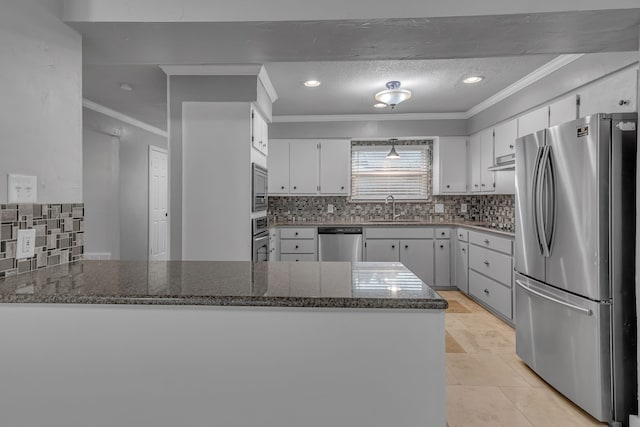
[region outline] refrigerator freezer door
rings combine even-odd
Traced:
[[[595,115],[549,128],[547,132],[546,143],[550,148],[555,177],[555,197],[548,197],[548,187],[543,198],[555,204],[555,225],[551,242],[550,255],[546,261],[546,283],[558,288],[598,301],[610,299],[608,280],[608,235],[609,213],[609,171],[610,121],[600,120],[600,116]],[[547,229],[553,225],[547,222]]]
[[[610,306],[604,303],[598,303],[563,292],[520,275],[516,273],[516,354],[546,381],[567,397],[600,421],[610,421],[612,408],[609,334]]]
[[[537,207],[536,188],[538,172],[542,158],[542,154],[545,141],[545,130],[525,136],[516,140],[516,195],[515,199],[516,205],[515,213],[516,225],[515,230],[516,234],[515,243],[515,270],[521,273],[541,281],[545,281],[545,259],[542,254],[541,238],[536,223],[536,211]]]

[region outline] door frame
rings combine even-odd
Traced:
[[[167,212],[169,207],[169,194],[170,190],[169,179],[169,153],[167,149],[152,145],[149,145],[148,150],[148,187],[147,185],[148,193],[148,249],[147,254],[150,261],[151,256],[152,236],[152,187],[152,170],[151,165],[153,152],[159,152],[167,155]],[[170,260],[170,243],[171,217],[167,215],[166,252],[166,261]]]

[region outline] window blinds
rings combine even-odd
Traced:
[[[392,194],[397,199],[424,199],[428,198],[427,177],[427,153],[426,146],[395,146],[396,150],[401,158],[387,159],[385,155],[389,154],[390,146],[352,146],[352,200],[370,200],[383,199]]]

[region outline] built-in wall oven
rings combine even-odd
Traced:
[[[269,234],[267,216],[255,218],[252,221],[252,262],[268,261],[269,253]]]
[[[264,168],[252,162],[252,211],[255,212],[263,211],[267,209],[268,194],[267,183],[268,178],[267,169]]]

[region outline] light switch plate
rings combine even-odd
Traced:
[[[16,259],[22,259],[34,257],[35,252],[36,229],[30,229],[28,230],[18,230],[17,238]]]
[[[467,205],[466,203],[462,203],[460,207],[461,214],[462,213],[466,213],[467,211]]]
[[[444,204],[438,203],[436,204],[435,205],[435,213],[444,213]]]
[[[327,207],[327,212],[330,213],[334,213],[334,205],[332,204],[328,204]]]
[[[8,174],[8,203],[37,203],[37,177],[35,176],[20,175],[14,174]]]

